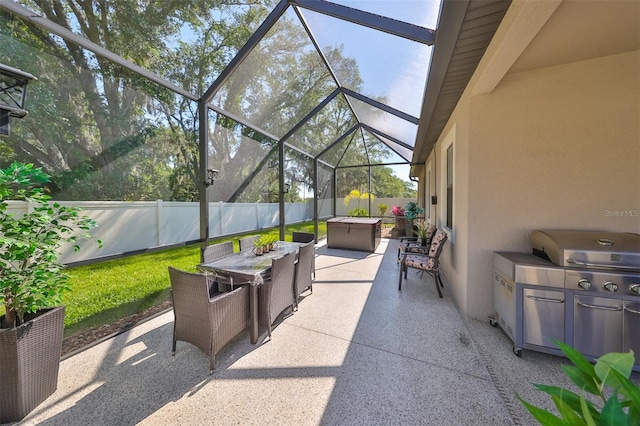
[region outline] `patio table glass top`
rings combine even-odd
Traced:
[[[233,277],[235,285],[247,283],[253,285],[261,285],[264,281],[265,276],[270,271],[273,259],[279,258],[291,252],[296,252],[304,244],[295,242],[278,241],[274,250],[258,256],[251,250],[245,250],[231,254],[211,262],[203,263],[197,266],[200,270],[218,275]]]

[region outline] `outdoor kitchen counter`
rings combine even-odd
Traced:
[[[381,219],[375,219],[357,218],[351,217],[335,218],[327,220],[327,247],[334,248],[374,252],[379,244],[381,236]]]

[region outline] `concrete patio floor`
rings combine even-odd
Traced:
[[[375,254],[318,247],[313,294],[305,293],[299,311],[277,323],[269,342],[263,329],[258,345],[251,345],[247,329],[218,354],[215,373],[209,376],[207,356],[190,344],[178,342],[176,355],[171,357],[172,312],[165,313],[128,331],[88,349],[61,362],[58,390],[20,423],[26,425],[174,425],[178,424],[245,425],[489,425],[536,424],[515,397],[516,392],[532,403],[549,408],[554,406],[547,396],[534,389],[532,382],[571,387],[559,366],[569,362],[562,357],[526,351],[520,359],[511,353],[512,343],[501,330],[490,326],[488,322],[469,319],[459,312],[447,287],[441,300],[430,277],[410,273],[401,293],[397,288],[396,240],[383,239]]]

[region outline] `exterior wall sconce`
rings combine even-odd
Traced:
[[[287,183],[285,183],[284,186],[283,193],[288,193],[291,187],[291,184]]]
[[[214,169],[208,169],[206,179],[204,183],[205,188],[209,188],[208,187],[213,185],[218,176],[219,172],[218,170]]]
[[[15,68],[0,63],[0,135],[9,135],[10,130],[9,123],[9,117],[22,118],[27,115],[27,111],[24,109],[26,97],[26,89],[29,82],[36,79],[33,75]]]

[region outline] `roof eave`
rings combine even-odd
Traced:
[[[422,111],[419,122],[412,164],[425,162],[433,148],[477,67],[512,0],[443,0],[429,72],[423,100]],[[465,56],[462,64],[455,63],[457,56]],[[474,48],[471,54],[467,46],[472,44]],[[455,65],[455,79],[452,75],[452,65]],[[468,30],[481,28],[481,32]]]

